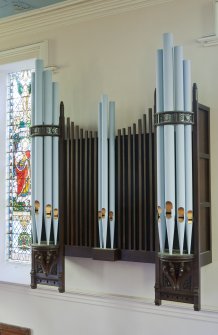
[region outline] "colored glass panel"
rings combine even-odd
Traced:
[[[29,131],[31,124],[31,69],[8,74],[8,91],[7,124],[7,196],[8,202],[7,211],[8,227],[9,259],[19,261],[30,261],[31,249],[31,194],[30,173],[31,143]]]

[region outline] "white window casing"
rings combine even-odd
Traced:
[[[7,242],[6,205],[7,205],[6,192],[6,127],[7,79],[8,73],[18,71],[29,68],[34,68],[34,63],[36,58],[42,58],[46,68],[48,65],[48,41],[44,41],[38,43],[0,52],[0,144],[0,184],[1,188],[0,197],[0,215],[1,219],[0,224],[0,281],[24,284],[30,284],[30,271],[31,269],[30,264],[21,263],[7,260]]]

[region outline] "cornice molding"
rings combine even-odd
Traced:
[[[7,283],[5,282],[0,282],[0,290],[8,291],[9,293],[16,294],[28,295],[47,300],[67,301],[67,302],[93,305],[102,307],[103,308],[109,308],[134,311],[134,312],[150,314],[157,316],[157,315],[184,320],[188,320],[199,321],[218,324],[218,311],[216,307],[210,307],[202,306],[202,310],[199,312],[194,311],[191,305],[186,306],[174,303],[166,302],[161,306],[158,307],[154,305],[153,299],[116,295],[74,290],[76,291],[70,291],[63,293],[58,293],[56,288],[40,287],[33,291],[28,285]]]
[[[197,42],[201,44],[201,46],[205,47],[209,47],[213,46],[218,45],[218,36],[214,34],[214,35],[205,36],[198,39],[197,38]]]
[[[34,30],[34,32],[43,30],[43,29],[52,27],[52,26],[72,24],[76,22],[89,20],[106,16],[119,14],[145,7],[162,4],[174,1],[175,0],[97,0],[68,0],[57,4],[16,15],[11,16],[0,20],[0,38],[12,36],[28,31]]]

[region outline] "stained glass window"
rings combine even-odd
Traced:
[[[31,69],[8,74],[8,85],[7,128],[7,203],[8,237],[8,249],[9,253],[8,257],[10,260],[23,261],[30,261],[31,248],[31,198],[30,169],[31,144],[29,132],[29,128],[31,124]]]

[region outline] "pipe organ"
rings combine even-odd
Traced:
[[[163,34],[163,48],[158,50],[156,56],[156,88],[154,110],[149,109],[148,113],[127,128],[115,130],[115,102],[109,101],[108,96],[103,94],[97,107],[98,117],[96,131],[81,128],[68,118],[65,121],[63,101],[60,105],[60,119],[59,115],[58,88],[57,83],[52,83],[51,73],[44,70],[41,60],[36,60],[36,69],[32,77],[32,182],[32,232],[33,236],[31,284],[32,288],[36,288],[37,284],[57,285],[60,292],[64,292],[64,256],[73,257],[84,257],[96,260],[117,261],[132,261],[148,263],[155,263],[156,270],[155,287],[155,304],[160,306],[162,299],[193,304],[196,311],[200,309],[200,267],[211,262],[210,181],[209,108],[198,103],[196,83],[191,89],[191,61],[183,60],[183,46],[174,46],[172,33]]]
[[[31,285],[34,289],[38,283],[52,282],[59,287],[63,291],[62,285],[59,281],[60,273],[59,275],[58,264],[60,247],[58,243],[59,217],[59,143],[58,138],[60,133],[59,120],[59,89],[57,83],[52,82],[52,74],[50,70],[44,70],[43,65],[43,61],[38,59],[35,63],[35,73],[32,73],[32,126],[30,130],[32,138],[32,233],[33,237],[32,252],[32,261],[33,267],[31,273],[32,282]],[[53,281],[49,281],[46,277],[48,272],[52,272],[53,276]]]

